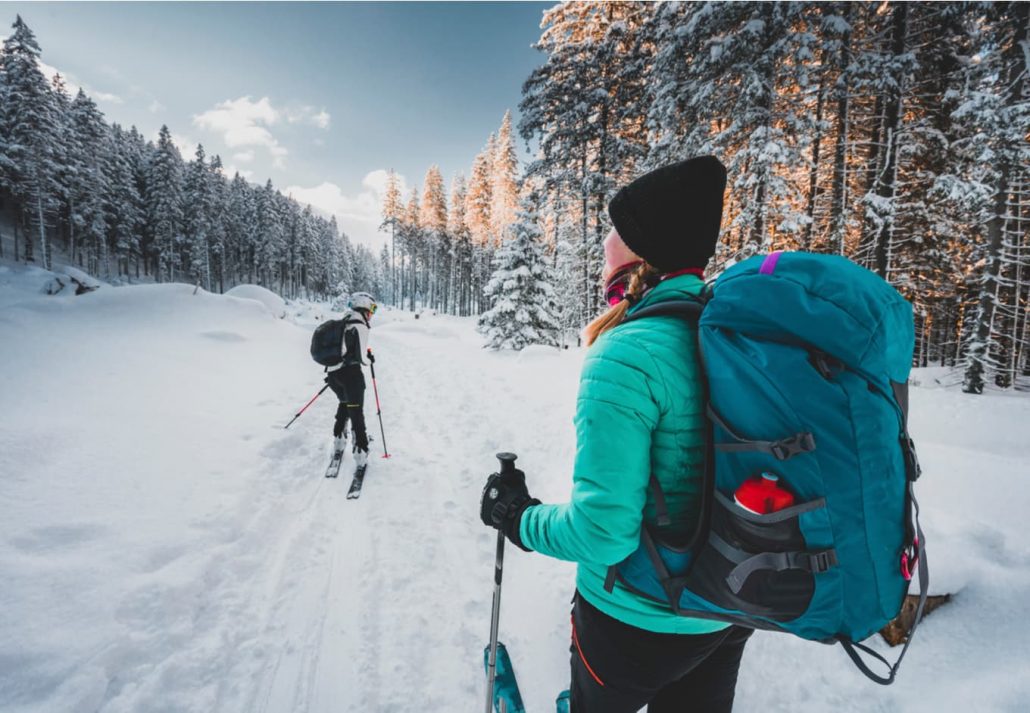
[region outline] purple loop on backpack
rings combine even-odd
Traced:
[[[782,254],[782,251],[774,251],[766,256],[760,267],[759,274],[769,275],[773,274],[779,259]]]

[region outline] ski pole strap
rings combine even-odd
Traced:
[[[919,523],[919,506],[913,492],[913,485],[911,480],[908,485],[909,497],[913,505],[915,524],[918,539],[917,550],[918,562],[917,566],[920,591],[916,612],[905,643],[895,663],[891,665],[883,656],[863,644],[843,638],[838,639],[845,651],[859,670],[871,680],[882,685],[889,685],[893,683],[903,659],[913,639],[917,628],[922,619],[928,592],[928,567],[925,554],[924,536]],[[884,664],[888,669],[888,676],[882,676],[873,672],[861,657],[859,651],[866,653]]]

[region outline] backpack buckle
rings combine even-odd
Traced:
[[[799,454],[814,451],[816,447],[814,436],[808,432],[803,432],[777,442],[771,445],[770,449],[772,453],[778,460],[783,461]]]
[[[838,562],[835,551],[833,549],[814,553],[809,553],[809,565],[808,569],[813,573],[822,573],[827,571],[838,564]]]

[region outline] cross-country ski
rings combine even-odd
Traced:
[[[356,499],[360,497],[367,465],[356,466],[353,475],[352,480],[347,493],[347,499]]]
[[[333,455],[325,472],[325,478],[337,478],[343,459],[343,451],[336,451]]]
[[[1030,536],[1030,2],[740,2],[134,3],[13,3],[0,4],[0,713],[446,713],[1019,712],[1030,710]]]

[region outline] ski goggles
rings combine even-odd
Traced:
[[[608,278],[605,284],[605,300],[609,306],[613,307],[617,305],[625,299],[626,295],[632,275],[633,270],[644,262],[638,260],[623,265],[615,269]]]

